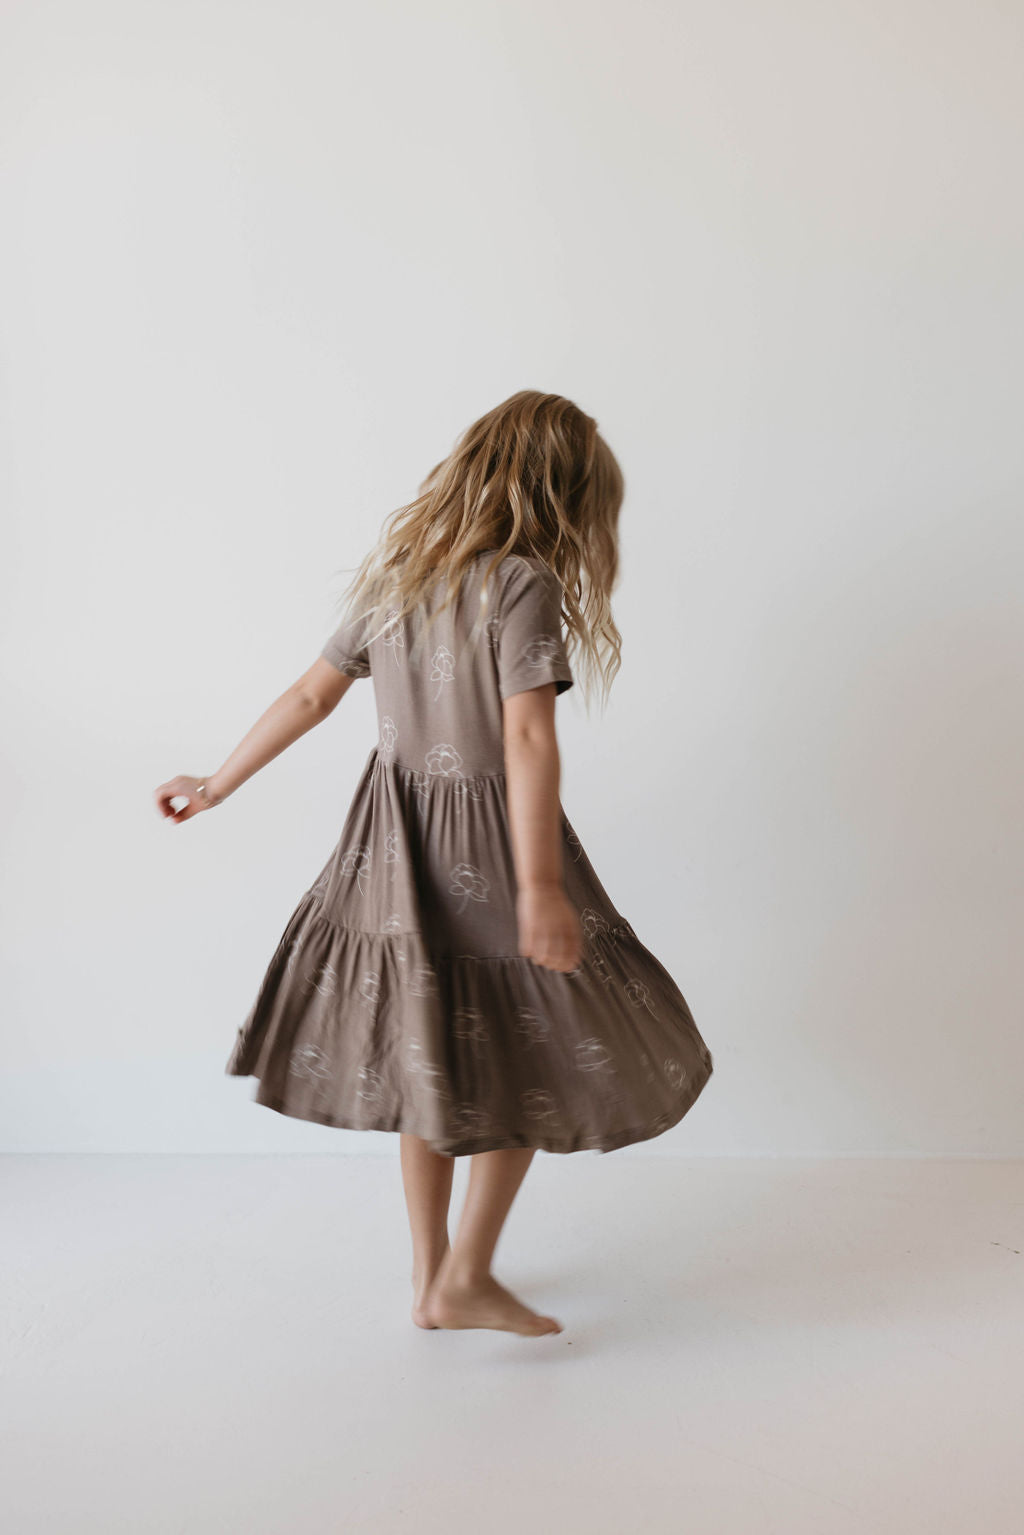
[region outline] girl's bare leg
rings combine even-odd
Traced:
[[[454,1158],[437,1154],[419,1137],[403,1132],[400,1137],[400,1159],[413,1248],[412,1276],[414,1291],[412,1318],[416,1325],[428,1328],[439,1325],[427,1318],[424,1307],[427,1292],[450,1245],[447,1222],[454,1172]]]
[[[472,1156],[467,1192],[454,1243],[443,1257],[426,1297],[424,1311],[428,1324],[442,1328],[491,1328],[535,1336],[562,1331],[557,1319],[530,1310],[492,1276],[490,1268],[498,1238],[513,1201],[534,1155],[534,1147],[481,1152]]]

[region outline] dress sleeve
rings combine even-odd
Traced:
[[[320,653],[321,657],[341,672],[352,677],[364,677],[370,675],[371,670],[367,647],[360,643],[361,620],[347,617],[325,643]]]
[[[574,684],[562,635],[561,611],[562,593],[560,583],[552,571],[516,558],[514,568],[501,593],[497,627],[497,654],[499,693],[502,699],[555,681],[557,694],[563,693]]]

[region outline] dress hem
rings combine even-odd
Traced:
[[[562,1155],[591,1150],[602,1154],[655,1138],[677,1125],[697,1100],[714,1074],[713,1064],[706,1064],[702,1076],[691,1082],[689,1091],[680,1097],[673,1109],[664,1111],[646,1124],[606,1135],[588,1134],[574,1137],[546,1138],[532,1131],[512,1132],[503,1136],[488,1135],[455,1141],[441,1140],[424,1133],[423,1127],[401,1115],[389,1122],[365,1123],[343,1114],[319,1111],[312,1107],[299,1108],[272,1094],[263,1092],[262,1083],[255,1072],[226,1071],[228,1075],[257,1077],[258,1085],[252,1101],[284,1116],[335,1128],[375,1133],[412,1134],[425,1141],[430,1149],[439,1155],[456,1157],[503,1149],[532,1149]]]

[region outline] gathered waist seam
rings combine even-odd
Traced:
[[[448,771],[418,768],[382,754],[379,747],[375,745],[370,754],[374,764],[422,781],[455,783],[480,780],[505,779],[507,775],[505,769],[489,772],[470,774],[455,768]]]

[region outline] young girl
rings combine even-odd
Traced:
[[[619,665],[620,639],[608,602],[617,578],[622,475],[594,420],[561,396],[522,390],[476,421],[424,482],[416,500],[395,512],[351,582],[345,619],[308,670],[271,706],[217,771],[203,780],[180,774],[155,791],[159,810],[178,823],[221,803],[261,767],[331,713],[356,678],[372,677],[379,726],[336,847],[287,924],[226,1066],[227,1074],[258,1077],[255,1100],[281,1113],[337,1127],[397,1132],[413,1250],[414,1322],[424,1328],[495,1328],[534,1336],[562,1331],[557,1319],[534,1312],[497,1282],[489,1270],[502,1226],[535,1152],[605,1151],[658,1136],[682,1119],[712,1075],[712,1058],[674,981],[612,904],[562,809],[554,700],[575,682],[562,632],[563,614],[580,671],[601,678],[603,698]],[[447,1230],[454,1157],[472,1157],[466,1199],[453,1243]]]

